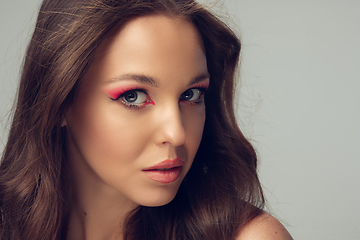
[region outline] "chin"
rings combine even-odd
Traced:
[[[147,191],[145,195],[144,193],[140,195],[138,195],[142,197],[135,202],[140,205],[150,207],[157,207],[165,205],[171,202],[175,197],[177,193],[179,187],[174,188],[174,186],[171,187],[173,188],[166,187],[162,187],[158,189],[151,191]]]
[[[173,200],[175,196],[170,199],[165,200],[167,201],[162,200],[158,201],[147,202],[144,204],[142,204],[142,206],[151,207],[158,207],[163,206],[169,203]]]

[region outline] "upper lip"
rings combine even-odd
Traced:
[[[165,169],[169,169],[177,167],[180,167],[184,165],[184,161],[178,158],[176,158],[172,160],[167,159],[152,166],[148,168],[144,169],[144,171],[155,170]]]

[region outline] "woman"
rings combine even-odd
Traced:
[[[1,239],[271,239],[291,239],[281,224],[262,211],[264,200],[256,172],[256,153],[237,127],[233,108],[234,78],[240,51],[240,42],[229,28],[210,13],[192,0],[77,0],[45,0],[41,7],[35,31],[28,48],[21,79],[15,115],[0,167]]]

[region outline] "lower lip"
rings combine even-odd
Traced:
[[[182,169],[182,167],[178,167],[167,170],[145,170],[144,172],[146,176],[153,180],[157,182],[164,183],[171,183],[175,181],[180,177]]]

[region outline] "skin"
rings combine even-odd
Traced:
[[[74,102],[65,117],[64,124],[67,128],[67,145],[72,181],[72,203],[67,239],[121,239],[121,227],[127,214],[139,205],[158,206],[166,204],[173,199],[183,179],[190,168],[201,140],[205,118],[205,105],[199,87],[206,87],[209,83],[209,79],[204,48],[198,32],[192,24],[184,19],[161,16],[148,16],[134,19],[120,29],[115,29],[108,35],[97,49],[92,62],[84,76]],[[143,170],[167,159],[171,159],[180,158],[184,162],[179,179],[169,183],[161,183],[153,180],[146,176]],[[139,89],[138,100],[130,106],[125,94],[115,101],[114,93],[124,92],[130,89]],[[190,91],[196,95],[193,99],[188,100],[183,97]]]
[[[294,240],[285,228],[277,219],[265,212],[264,212],[252,220],[242,228],[236,240]]]
[[[67,147],[70,166],[72,202],[67,235],[67,240],[96,239],[122,239],[122,226],[127,215],[139,205],[158,206],[166,204],[173,199],[183,179],[190,168],[201,140],[205,118],[205,105],[198,87],[206,88],[209,83],[204,47],[198,32],[192,24],[184,19],[161,16],[148,16],[134,19],[120,29],[116,28],[108,34],[96,51],[92,62],[81,83],[73,105],[69,109],[64,120],[67,130]],[[266,212],[247,223],[238,234],[237,240],[292,240],[291,236],[278,221]],[[184,161],[179,178],[171,183],[160,183],[147,177],[143,170],[167,159],[174,159],[177,157]],[[130,89],[140,89],[137,100],[130,104],[126,101],[131,94],[124,94]],[[184,93],[188,94],[189,90],[195,95],[194,99],[184,99]]]

